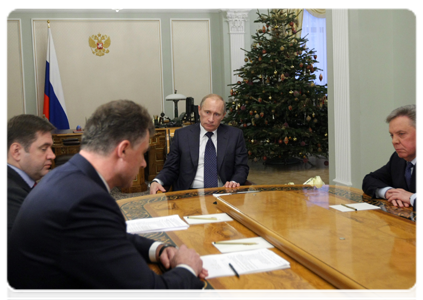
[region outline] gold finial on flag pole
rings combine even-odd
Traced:
[[[50,27],[50,22],[51,21],[47,20],[48,26],[49,29]]]

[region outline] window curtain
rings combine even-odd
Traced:
[[[326,32],[326,19],[325,17],[326,9],[285,9],[285,14],[292,13],[297,14],[298,24],[293,25],[297,31],[296,35],[298,38],[305,37],[308,41],[306,44],[308,49],[313,49],[316,53],[318,62],[314,66],[322,70],[315,71],[316,78],[314,81],[316,84],[323,85],[327,84],[327,63]],[[319,80],[320,73],[322,76],[322,81]]]
[[[315,66],[323,71],[318,70],[314,73],[316,76],[315,83],[321,85],[327,84],[327,61],[326,34],[326,28],[325,9],[304,9],[301,15],[301,21],[299,18],[299,23],[303,27],[298,26],[298,30],[302,29],[299,33],[308,40],[307,45],[308,49],[314,49],[316,53],[318,63],[315,64]],[[320,74],[322,75],[322,82],[319,78]]]

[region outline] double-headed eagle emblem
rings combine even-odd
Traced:
[[[88,42],[89,40],[89,45],[92,51],[92,53],[98,56],[103,56],[107,53],[109,53],[108,49],[111,43],[111,40],[109,36],[105,35],[103,35],[99,33],[100,34],[90,36]]]

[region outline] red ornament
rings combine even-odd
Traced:
[[[303,162],[306,163],[308,162],[308,159],[307,158],[303,158]]]
[[[265,156],[263,156],[263,160],[266,161],[267,159],[267,157]]]
[[[301,69],[303,67],[303,63],[301,63],[299,65]]]
[[[285,137],[284,142],[286,145],[287,145],[289,141],[287,137]]]
[[[262,111],[260,114],[260,117],[264,117],[264,113]]]
[[[291,27],[295,24],[293,22],[292,20],[289,24]]]
[[[262,53],[265,54],[266,52],[265,48],[264,50],[263,48]]]
[[[250,111],[249,114],[252,115],[253,115],[253,111]]]
[[[258,102],[261,103],[262,102],[262,98],[258,98]]]
[[[237,84],[241,84],[241,81],[237,81]]]
[[[244,122],[243,127],[247,127],[247,124],[245,123]]]
[[[291,111],[292,110],[292,106],[291,105],[287,108]]]
[[[317,55],[314,55],[314,59],[317,59]]]
[[[319,79],[321,82],[323,78],[322,74],[320,74]]]
[[[280,138],[278,142],[280,144],[282,144],[283,142]]]
[[[251,156],[252,154],[252,152],[250,151],[248,151],[248,155]]]

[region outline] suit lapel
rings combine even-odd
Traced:
[[[417,164],[415,164],[413,170],[413,172],[411,178],[411,186],[409,188],[410,192],[411,192],[415,193],[416,191],[416,168]]]
[[[190,136],[188,138],[189,150],[192,162],[195,167],[195,170],[197,170],[198,163],[199,157],[199,151],[200,131],[200,127],[199,123],[193,124],[195,125],[190,126],[191,132]],[[186,141],[179,141],[183,143]]]
[[[217,134],[217,160],[218,174],[220,170],[223,163],[227,145],[228,144],[227,139],[228,139],[226,127],[225,127],[221,125],[218,127]]]

